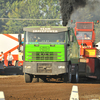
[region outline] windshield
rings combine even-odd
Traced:
[[[92,38],[92,32],[80,32],[78,30],[76,34],[77,40],[91,40]]]
[[[28,44],[37,42],[41,43],[45,43],[44,42],[46,43],[51,42],[49,43],[54,42],[59,42],[64,43],[65,41],[65,32],[53,33],[37,33],[27,32],[26,35],[26,41]]]

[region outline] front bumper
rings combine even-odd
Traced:
[[[23,67],[23,72],[26,73],[32,74],[35,75],[57,75],[61,74],[68,73],[68,62],[24,62]]]

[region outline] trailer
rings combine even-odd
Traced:
[[[29,83],[33,81],[34,82],[46,81],[46,78],[56,78],[54,79],[60,78],[64,81],[62,82],[71,82],[71,79],[72,77],[75,82],[78,82],[78,74],[79,56],[79,46],[76,38],[73,29],[69,27],[59,26],[34,26],[30,27],[27,27],[23,28],[23,31],[25,31],[24,37],[23,52],[23,59],[24,63],[23,64],[23,68],[24,78],[26,83]],[[21,34],[19,34],[19,42],[21,45]],[[19,47],[19,51],[21,51],[20,49]],[[72,75],[71,73],[72,71]]]

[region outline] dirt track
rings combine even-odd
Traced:
[[[0,91],[4,91],[5,97],[6,100],[69,100],[70,95],[71,91],[73,85],[77,85],[79,90],[79,96],[80,100],[85,100],[96,99],[100,100],[100,84],[96,83],[90,84],[92,83],[84,83],[86,84],[81,83],[77,84],[65,83],[56,82],[52,81],[54,82],[42,83],[25,83],[24,80],[24,76],[22,75],[23,76],[19,75],[21,76],[12,76],[4,77],[0,76]]]

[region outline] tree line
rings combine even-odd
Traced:
[[[0,0],[0,18],[14,18],[31,19],[61,19],[60,6],[59,0]],[[10,34],[23,33],[23,27],[32,26],[57,26],[62,25],[61,22],[62,21],[56,20],[24,20],[16,20],[4,19],[0,19],[0,33],[3,34]],[[77,21],[91,21],[100,20],[100,15],[99,4],[92,4],[88,6],[88,4],[86,7],[77,9],[77,11],[73,12],[72,16],[71,14],[71,19]],[[95,26],[96,38],[96,42],[100,41],[99,36],[100,36],[99,32],[100,28],[100,24],[96,25]],[[73,27],[76,25],[71,24],[69,20],[68,26]]]
[[[61,18],[59,2],[58,0],[0,0],[0,18],[14,18],[31,19],[59,19]],[[7,19],[4,19],[0,20],[0,33],[10,34],[15,33],[23,33],[23,27],[32,26],[43,26],[52,25],[50,26],[60,25],[60,21],[54,20],[56,21],[34,20],[13,20]]]

